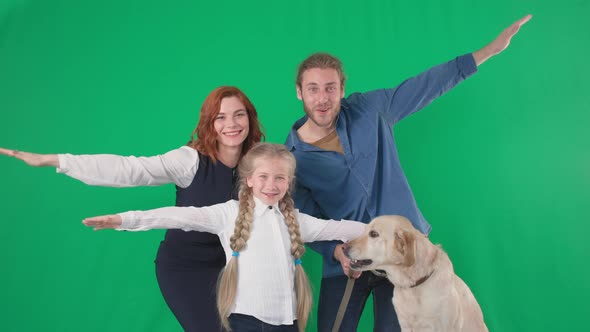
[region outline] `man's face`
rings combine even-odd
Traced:
[[[305,71],[302,75],[301,86],[297,86],[297,93],[298,99],[302,100],[305,112],[312,123],[309,123],[316,127],[324,129],[331,129],[334,127],[336,118],[340,111],[341,101],[344,95],[344,87],[341,83],[340,77],[335,69],[328,68],[324,69],[320,68],[313,68]]]

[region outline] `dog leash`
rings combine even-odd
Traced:
[[[348,305],[353,287],[355,282],[355,278],[352,278],[352,273],[348,277],[348,279],[344,293],[337,313],[333,327],[332,332],[338,332],[340,328],[344,314]]]
[[[343,317],[349,302],[351,294],[355,281],[352,277],[352,272],[347,282],[345,289],[335,320],[333,327],[332,332],[338,332],[342,322]],[[386,272],[379,270],[371,270],[371,272],[377,276],[382,277],[386,277]]]

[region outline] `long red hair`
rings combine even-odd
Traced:
[[[265,138],[254,106],[243,92],[236,87],[228,86],[222,86],[213,90],[206,98],[201,108],[199,121],[196,128],[191,135],[191,140],[187,145],[194,148],[202,154],[208,156],[214,163],[218,159],[217,138],[217,132],[215,131],[214,124],[215,119],[219,113],[222,99],[229,97],[237,97],[245,107],[248,115],[249,125],[249,133],[242,145],[241,158],[254,144],[259,142]]]

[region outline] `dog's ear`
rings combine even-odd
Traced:
[[[415,237],[414,233],[409,231],[403,230],[399,230],[395,232],[395,249],[404,257],[404,261],[402,263],[403,266],[411,266],[415,263],[416,243]]]

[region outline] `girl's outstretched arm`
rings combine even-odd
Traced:
[[[232,227],[238,212],[238,201],[227,201],[229,202],[203,207],[167,207],[143,211],[131,211],[115,214],[117,215],[107,215],[87,218],[82,221],[86,226],[99,230],[107,228],[131,231],[144,231],[154,229],[180,229],[186,231],[198,231],[219,234]]]
[[[313,217],[303,213],[298,212],[298,216],[297,216],[303,241],[308,243],[311,242],[320,241],[339,240],[345,242],[356,238],[360,236],[365,232],[366,224],[360,222],[347,220],[326,220]]]

